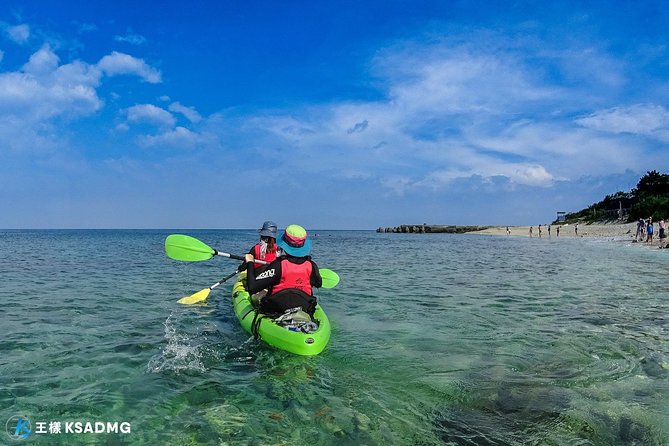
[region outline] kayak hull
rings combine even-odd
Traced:
[[[253,334],[253,322],[256,317],[257,334],[260,339],[271,346],[294,354],[307,356],[316,355],[322,352],[329,341],[331,329],[329,319],[318,303],[313,318],[319,325],[319,329],[312,333],[304,333],[300,331],[292,331],[275,323],[272,319],[257,315],[257,310],[252,306],[251,298],[245,287],[245,273],[241,273],[232,288],[232,299],[234,311],[243,329],[249,334]]]

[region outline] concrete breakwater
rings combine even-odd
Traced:
[[[430,225],[425,224],[421,225],[402,225],[394,227],[381,227],[377,228],[376,232],[385,233],[464,233],[485,230],[491,227],[489,226],[466,226],[444,225]]]

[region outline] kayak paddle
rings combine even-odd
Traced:
[[[246,257],[217,251],[196,238],[187,235],[179,234],[170,234],[165,241],[165,249],[167,256],[173,259],[183,261],[201,261],[210,259],[215,256],[221,256],[237,260],[244,261]],[[340,281],[338,274],[331,270],[323,267],[320,271],[323,281],[322,288],[334,288]],[[268,262],[256,259],[254,259],[254,263],[263,264],[268,264]],[[204,300],[208,295],[208,291],[204,297],[200,300]],[[206,289],[200,292],[206,291]]]
[[[181,298],[178,303],[189,305],[205,300],[213,289],[217,287],[225,282],[237,274],[237,270],[213,285],[209,287],[195,293],[189,296]]]
[[[242,261],[244,261],[246,257],[217,251],[199,240],[191,236],[179,234],[172,234],[167,237],[165,241],[165,249],[167,256],[173,259],[183,261],[201,261],[210,259],[215,256],[221,256]],[[267,262],[260,260],[254,260],[254,263],[267,264]]]
[[[325,268],[319,269],[322,279],[322,287],[327,289],[334,288],[339,283],[340,279],[339,275],[335,272],[330,269]]]

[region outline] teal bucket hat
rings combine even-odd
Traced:
[[[305,229],[298,225],[289,225],[277,240],[277,245],[288,254],[295,257],[304,257],[310,254],[312,244],[311,240],[307,237],[307,233]]]

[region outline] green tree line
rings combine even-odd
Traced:
[[[581,221],[590,222],[615,219],[619,218],[619,212],[621,208],[626,211],[626,218],[628,222],[636,221],[640,218],[644,219],[651,217],[656,221],[669,218],[669,175],[660,173],[654,170],[646,173],[639,181],[636,187],[628,192],[619,191],[614,194],[606,196],[603,200],[577,212],[566,214],[566,221]]]

